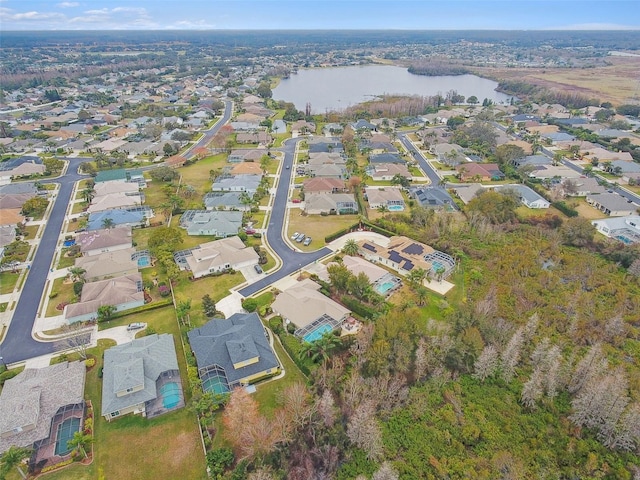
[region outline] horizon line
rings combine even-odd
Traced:
[[[139,32],[167,32],[171,31],[190,32],[215,32],[248,31],[268,32],[277,31],[305,32],[324,31],[329,31],[388,32],[448,32],[457,31],[504,32],[618,32],[640,31],[640,26],[635,27],[607,28],[534,28],[528,29],[524,28],[518,29],[488,28],[456,28],[424,29],[410,28],[412,29],[389,28],[269,28],[202,28],[204,29],[193,28],[187,29],[175,28],[132,29],[134,28],[82,29],[3,29],[3,33],[38,32],[122,32],[126,31]]]

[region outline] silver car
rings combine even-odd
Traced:
[[[295,240],[297,243],[301,243],[305,238],[305,234],[301,232]]]
[[[306,237],[303,243],[304,246],[309,246],[312,240],[312,238],[310,237]]]

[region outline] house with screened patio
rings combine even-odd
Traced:
[[[201,327],[188,332],[189,342],[197,363],[198,371],[204,391],[219,395],[227,393],[236,387],[249,385],[280,372],[280,364],[269,342],[266,331],[258,315],[254,313],[237,313],[226,319],[213,319]]]

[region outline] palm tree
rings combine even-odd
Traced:
[[[80,281],[84,281],[83,275],[86,273],[86,270],[79,267],[73,267],[69,268],[69,274],[71,275],[71,279],[73,282]]]
[[[114,227],[115,225],[115,223],[113,219],[111,218],[104,218],[102,222],[102,225],[103,229],[109,229]]]
[[[416,288],[415,292],[417,297],[418,305],[420,306],[424,306],[426,302],[426,300],[428,296],[428,292],[427,288],[423,286],[420,286]]]
[[[74,433],[74,434],[72,439],[68,440],[67,447],[79,452],[83,455],[85,459],[89,457],[88,456],[86,450],[89,445],[93,442],[92,436],[88,434],[84,434],[81,430]]]
[[[330,359],[329,354],[341,344],[341,340],[339,336],[335,335],[333,331],[330,331],[325,333],[317,340],[310,342],[303,342],[302,348],[299,355],[303,358],[308,356],[315,364],[319,361],[325,362]]]
[[[426,277],[427,273],[424,269],[420,268],[416,268],[411,270],[407,276],[407,279],[411,285],[415,288],[421,285],[423,281]]]
[[[19,447],[11,446],[0,458],[0,466],[1,464],[0,474],[3,479],[11,468],[16,467],[22,478],[27,479],[26,475],[20,467],[20,465],[24,459],[29,458],[32,452],[30,448]]]
[[[359,248],[355,240],[353,239],[348,239],[342,249],[342,252],[350,256],[355,256],[358,254]]]

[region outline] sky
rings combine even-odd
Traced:
[[[447,30],[465,29],[496,30],[640,30],[640,8],[637,0],[605,0],[595,1],[573,0],[366,0],[263,0],[259,1],[227,0],[92,0],[67,1],[45,0],[0,0],[0,30],[157,30],[172,29],[191,30],[254,29],[358,29]]]

